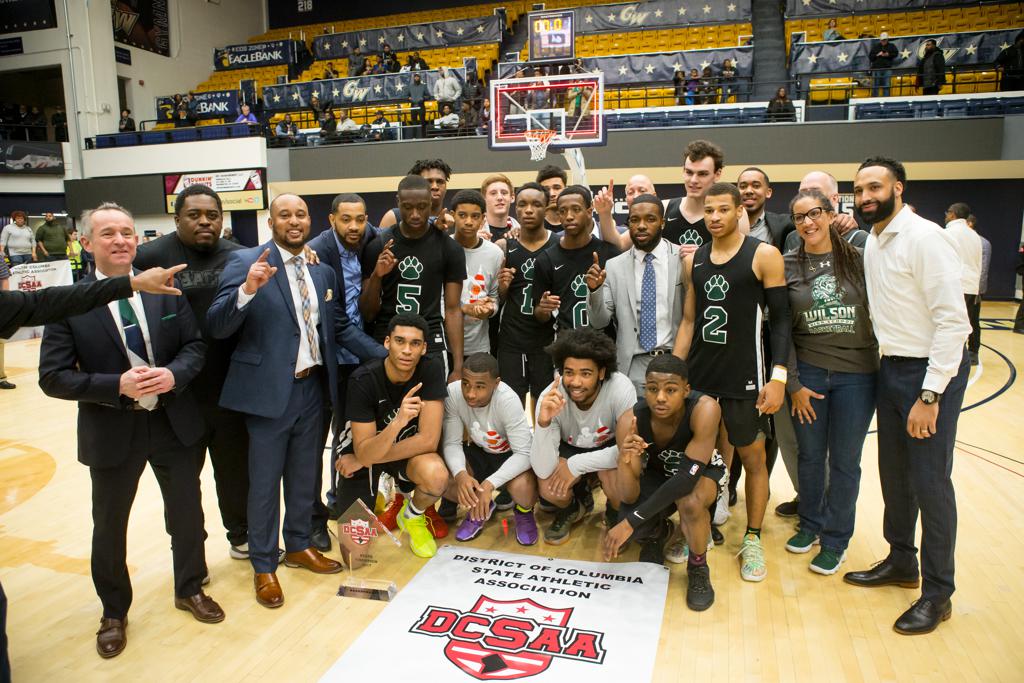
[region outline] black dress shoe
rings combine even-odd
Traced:
[[[929,633],[935,630],[942,621],[948,620],[951,616],[951,601],[947,600],[938,603],[922,598],[914,603],[907,611],[903,613],[895,623],[893,628],[898,633],[906,635],[916,635]]]
[[[711,525],[711,537],[715,545],[720,545],[724,544],[724,536],[717,525]]]
[[[332,545],[329,533],[325,526],[312,530],[310,537],[311,546],[322,552],[326,552],[330,550]]]
[[[16,388],[16,385],[6,380],[0,380],[0,389],[7,390],[12,390]]]
[[[887,559],[875,564],[871,569],[846,573],[843,578],[846,583],[863,587],[874,587],[894,585],[906,588],[917,588],[921,580],[917,571],[909,571],[898,568]]]

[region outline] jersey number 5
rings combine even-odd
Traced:
[[[418,298],[421,291],[421,286],[403,283],[398,285],[397,292],[397,301],[396,310],[401,313],[419,314],[420,308]]]
[[[706,343],[726,344],[727,336],[727,331],[724,329],[728,320],[728,313],[722,306],[708,306],[705,310],[705,318],[707,321],[702,328],[702,338]]]

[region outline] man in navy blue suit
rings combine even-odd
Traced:
[[[206,318],[211,335],[221,339],[238,332],[238,342],[232,357],[219,405],[246,414],[250,440],[249,453],[248,543],[257,601],[267,607],[279,607],[285,600],[276,575],[280,521],[279,492],[283,479],[285,504],[284,528],[285,566],[305,568],[317,573],[337,573],[343,567],[311,547],[310,528],[324,408],[328,395],[332,404],[336,402],[337,344],[364,360],[386,355],[386,351],[352,323],[338,302],[341,294],[332,268],[307,264],[302,251],[312,224],[306,203],[296,195],[284,193],[271,202],[269,223],[274,239],[259,247],[232,252],[221,276],[219,290]]]

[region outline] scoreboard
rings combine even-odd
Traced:
[[[572,9],[566,10],[535,12],[529,14],[529,62],[560,61],[567,61],[575,58],[574,40],[575,34],[574,20],[576,15]]]

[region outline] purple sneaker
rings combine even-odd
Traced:
[[[533,511],[525,512],[521,512],[516,508],[514,515],[516,538],[519,544],[525,546],[530,546],[534,545],[538,542],[539,534]]]
[[[456,540],[462,542],[469,541],[475,538],[480,534],[486,523],[492,515],[496,506],[492,500],[486,519],[480,520],[472,520],[467,512],[463,522],[458,528],[455,535]]]

